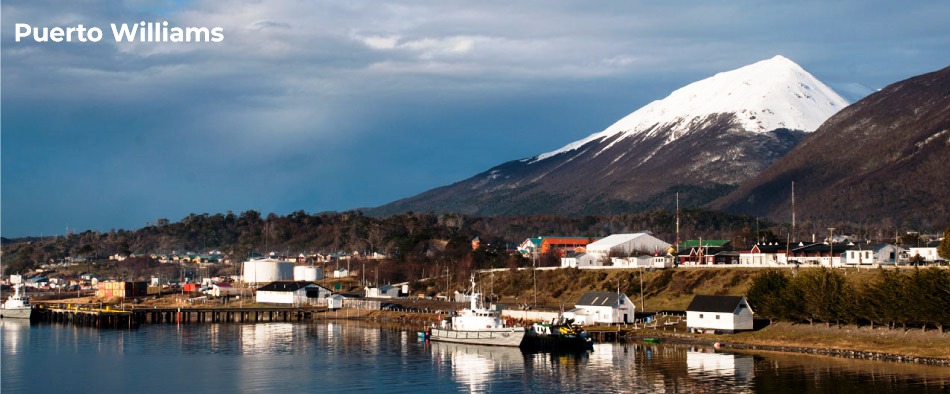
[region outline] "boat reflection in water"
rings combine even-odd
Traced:
[[[483,392],[490,391],[492,383],[497,381],[497,376],[504,375],[523,374],[525,367],[525,356],[518,347],[476,345],[434,341],[430,342],[433,363],[442,367],[448,367],[457,382],[469,388],[469,392]]]

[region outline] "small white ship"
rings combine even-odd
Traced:
[[[440,326],[431,328],[427,335],[430,340],[435,341],[481,345],[504,346],[520,346],[527,331],[522,327],[516,327],[506,326],[498,311],[485,308],[478,305],[481,294],[476,292],[474,274],[471,279],[471,304],[470,308],[460,310],[452,317],[441,322]]]

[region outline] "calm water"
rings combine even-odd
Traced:
[[[679,345],[627,345],[597,344],[593,353],[579,355],[523,354],[516,349],[424,343],[415,333],[346,322],[172,325],[145,325],[137,330],[99,330],[59,325],[32,325],[7,319],[1,322],[0,390],[4,393],[62,392],[77,393],[110,393],[114,392],[169,393],[319,392],[416,393],[472,392],[611,393],[697,392],[830,393],[836,392],[881,393],[903,392],[918,393],[950,391],[950,368],[850,360],[797,355],[749,355],[715,352],[710,348]]]

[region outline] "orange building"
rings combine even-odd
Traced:
[[[586,237],[542,237],[541,247],[540,252],[543,254],[553,250],[560,250],[561,254],[574,251],[578,248],[583,248],[588,244],[600,238],[593,239]]]

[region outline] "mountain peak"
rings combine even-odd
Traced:
[[[745,130],[760,133],[784,128],[809,132],[814,131],[825,120],[849,104],[846,100],[790,59],[778,55],[771,58],[718,74],[682,87],[663,99],[652,102],[618,121],[603,131],[566,145],[560,149],[537,156],[533,161],[539,161],[558,154],[576,149],[592,141],[605,139],[620,135],[615,141],[632,136],[665,132],[669,141],[675,140],[695,126],[715,115],[733,114],[735,125]]]

